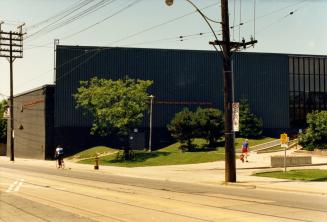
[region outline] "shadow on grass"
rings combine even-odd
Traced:
[[[112,163],[138,163],[143,162],[147,160],[152,158],[156,158],[162,156],[167,156],[171,154],[168,152],[162,152],[156,151],[154,152],[135,152],[133,155],[133,159],[127,160],[120,158],[111,159],[107,160],[102,160],[103,162]]]
[[[196,145],[197,144],[192,144],[193,146],[189,149],[186,147],[182,147],[181,149],[185,151],[183,152],[204,152],[217,151],[222,148],[224,147],[224,141],[219,141],[214,144],[210,145],[206,144]]]
[[[213,147],[203,146],[201,147],[196,147],[188,151],[189,152],[204,152],[217,151],[218,149],[218,147]]]
[[[327,180],[327,176],[323,176],[323,177],[316,178],[309,181],[322,182],[326,182]]]

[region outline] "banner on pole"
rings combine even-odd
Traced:
[[[239,130],[239,103],[233,103],[232,106],[232,114],[233,130],[234,132],[238,132]]]

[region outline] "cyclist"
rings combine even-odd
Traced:
[[[58,145],[55,151],[55,158],[57,159],[58,163],[58,168],[63,168],[63,159],[64,149],[60,146],[62,145]]]

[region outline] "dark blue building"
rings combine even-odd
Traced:
[[[77,150],[100,144],[108,144],[115,140],[111,138],[102,138],[88,135],[92,119],[88,116],[83,115],[81,109],[76,109],[73,94],[75,94],[81,80],[87,80],[95,76],[102,78],[118,79],[128,75],[128,77],[155,81],[149,92],[155,96],[153,112],[153,141],[155,146],[168,141],[169,137],[166,126],[174,115],[186,106],[194,109],[199,106],[206,107],[214,107],[223,110],[223,85],[222,60],[218,53],[214,51],[155,49],[131,48],[113,48],[70,46],[58,45],[56,53],[56,85],[54,119],[55,139],[56,143],[64,144],[72,150]],[[321,56],[276,54],[270,53],[235,53],[233,57],[234,85],[235,102],[245,97],[249,101],[252,111],[263,120],[263,126],[266,131],[285,130],[304,123],[306,113],[315,110],[327,109],[327,56]],[[147,115],[137,136],[141,144],[146,144],[148,137],[148,117]]]

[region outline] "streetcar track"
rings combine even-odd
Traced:
[[[64,191],[60,190],[60,191],[72,194],[78,195],[95,199],[99,199],[105,201],[116,203],[133,207],[135,207],[143,209],[150,210],[158,212],[165,213],[172,215],[180,216],[198,220],[207,221],[211,222],[213,220],[208,220],[200,218],[185,215],[156,209],[145,207],[144,207],[137,205],[109,199],[96,196],[94,196],[86,194],[64,190]],[[229,207],[222,207],[197,203],[192,202],[188,201],[183,201],[176,199],[172,198],[169,200],[172,200],[191,204],[195,205],[194,204],[211,208],[219,209],[237,212],[241,212],[250,214],[257,215],[272,217],[282,219],[286,219],[295,221],[312,222],[311,220],[307,220],[295,219],[288,217],[278,216],[270,214],[260,213],[256,212],[252,212],[247,210],[238,209],[236,210]],[[227,199],[229,198],[225,198],[223,199]],[[51,189],[51,188],[52,187],[48,188]]]
[[[109,199],[82,193],[64,190],[59,190],[51,187],[47,187],[48,189],[52,189],[54,190],[76,195],[95,199],[119,204],[142,209],[163,213],[171,215],[179,216],[202,221],[212,222],[212,220],[208,220],[196,217],[186,215],[177,213],[170,212],[147,207],[144,207],[137,205]],[[246,210],[239,209],[235,210],[230,207],[222,207],[203,204],[196,203],[188,201],[182,201],[177,199],[171,198],[169,199],[171,200],[192,204],[194,204],[211,208],[219,209],[236,212],[241,212],[249,214],[256,215],[271,217],[280,219],[284,219],[296,221],[309,222],[313,222],[310,220],[294,219],[294,218],[279,216],[274,215],[270,214],[254,212]],[[67,204],[64,204],[61,202],[50,200],[46,198],[41,198],[37,196],[28,193],[22,192],[25,195],[30,196],[34,198],[51,202],[58,204],[64,205],[78,210],[88,211],[90,213],[105,217],[109,217],[112,219],[118,219],[105,215],[92,211],[82,208],[75,207]],[[126,222],[128,221],[122,220],[118,220],[121,221]],[[29,184],[36,185],[32,183],[31,183]],[[225,198],[223,199],[227,199],[229,198]]]
[[[243,198],[237,198],[237,196],[224,197],[222,196],[217,197],[211,195],[207,193],[209,192],[189,192],[177,191],[173,189],[165,188],[160,188],[150,187],[138,185],[125,184],[114,182],[110,182],[111,184],[127,186],[128,187],[133,187],[164,191],[183,194],[188,194],[203,197],[215,198],[219,198],[229,200],[240,201],[248,203],[262,204],[263,205],[269,206],[286,207],[290,207],[294,209],[305,210],[326,213],[327,211],[327,210],[319,210],[307,207],[290,206],[285,204],[286,205],[279,204],[276,201],[268,203],[266,202],[262,202],[254,200],[246,200]],[[112,191],[124,193],[130,193],[128,192],[119,190],[106,187],[107,188],[99,187],[101,186],[90,185],[86,185],[82,183],[68,181],[64,180],[56,179],[56,180],[61,182],[74,184],[82,186],[90,187]],[[194,203],[192,202],[175,199],[173,200],[178,201],[186,203],[195,204],[210,207],[216,207],[210,205]],[[81,177],[75,176],[72,178],[77,179],[89,181],[93,180],[83,178]],[[97,181],[104,183],[109,183],[104,181],[94,179],[93,181]],[[33,172],[28,175],[35,174],[41,174],[37,172]],[[46,175],[49,176],[59,176],[57,175]],[[62,177],[66,177],[68,176],[62,175],[60,176]],[[35,184],[31,184],[33,185],[40,186],[36,184]],[[166,199],[168,198],[162,197],[160,197]],[[129,192],[133,194],[135,193]],[[49,178],[44,178],[47,179]]]
[[[59,189],[46,185],[40,185],[25,181],[25,183],[32,185],[67,193],[81,196],[95,199],[128,206],[157,212],[164,213],[172,215],[180,216],[203,221],[210,221],[212,220],[201,219],[203,218],[194,217],[182,214],[165,211],[137,205],[115,200],[110,200],[110,199],[97,196],[67,190],[63,190]],[[222,207],[200,203],[195,203],[191,201],[188,201],[172,198],[159,197],[159,198],[166,199],[189,204],[211,208],[226,210],[228,211],[241,212],[249,214],[257,215],[289,220],[307,222],[311,222],[311,220],[296,219],[282,216],[278,216],[271,214],[255,212],[247,210],[239,209],[236,210],[230,207]],[[239,201],[256,204],[260,204],[281,207],[286,207],[276,204],[270,204],[253,200],[247,200],[235,198],[217,197],[209,195],[205,195],[197,193],[188,193],[171,191],[167,189],[164,191],[168,191],[176,193],[186,194],[198,196],[205,196],[211,198],[219,198],[229,200],[234,200]],[[75,184],[81,186],[89,187],[111,191],[120,192],[115,189],[101,188],[101,187],[86,185],[82,183],[72,182],[68,182],[64,180],[58,180],[56,181],[61,182]],[[58,204],[58,202],[45,198],[41,198],[37,196],[23,192],[22,193],[37,199],[53,202]],[[67,207],[71,207],[75,209],[80,210],[87,211],[91,213],[106,217],[106,215],[99,214],[99,213],[65,204]],[[294,209],[307,210],[309,209],[305,209],[296,207],[291,207]],[[324,212],[326,211],[314,210],[310,210],[308,211]],[[125,185],[123,186],[138,187],[140,186]],[[147,189],[151,189],[153,188],[141,187]],[[162,189],[153,189],[158,190],[162,191]],[[9,177],[5,178],[13,179]],[[116,217],[111,219],[117,219]]]
[[[23,212],[26,214],[27,214],[42,220],[44,221],[51,222],[51,221],[41,217],[36,214],[34,214],[21,208],[9,203],[10,202],[7,202],[2,199],[0,200],[3,204],[4,203],[10,206]],[[2,218],[1,219],[2,221]]]

